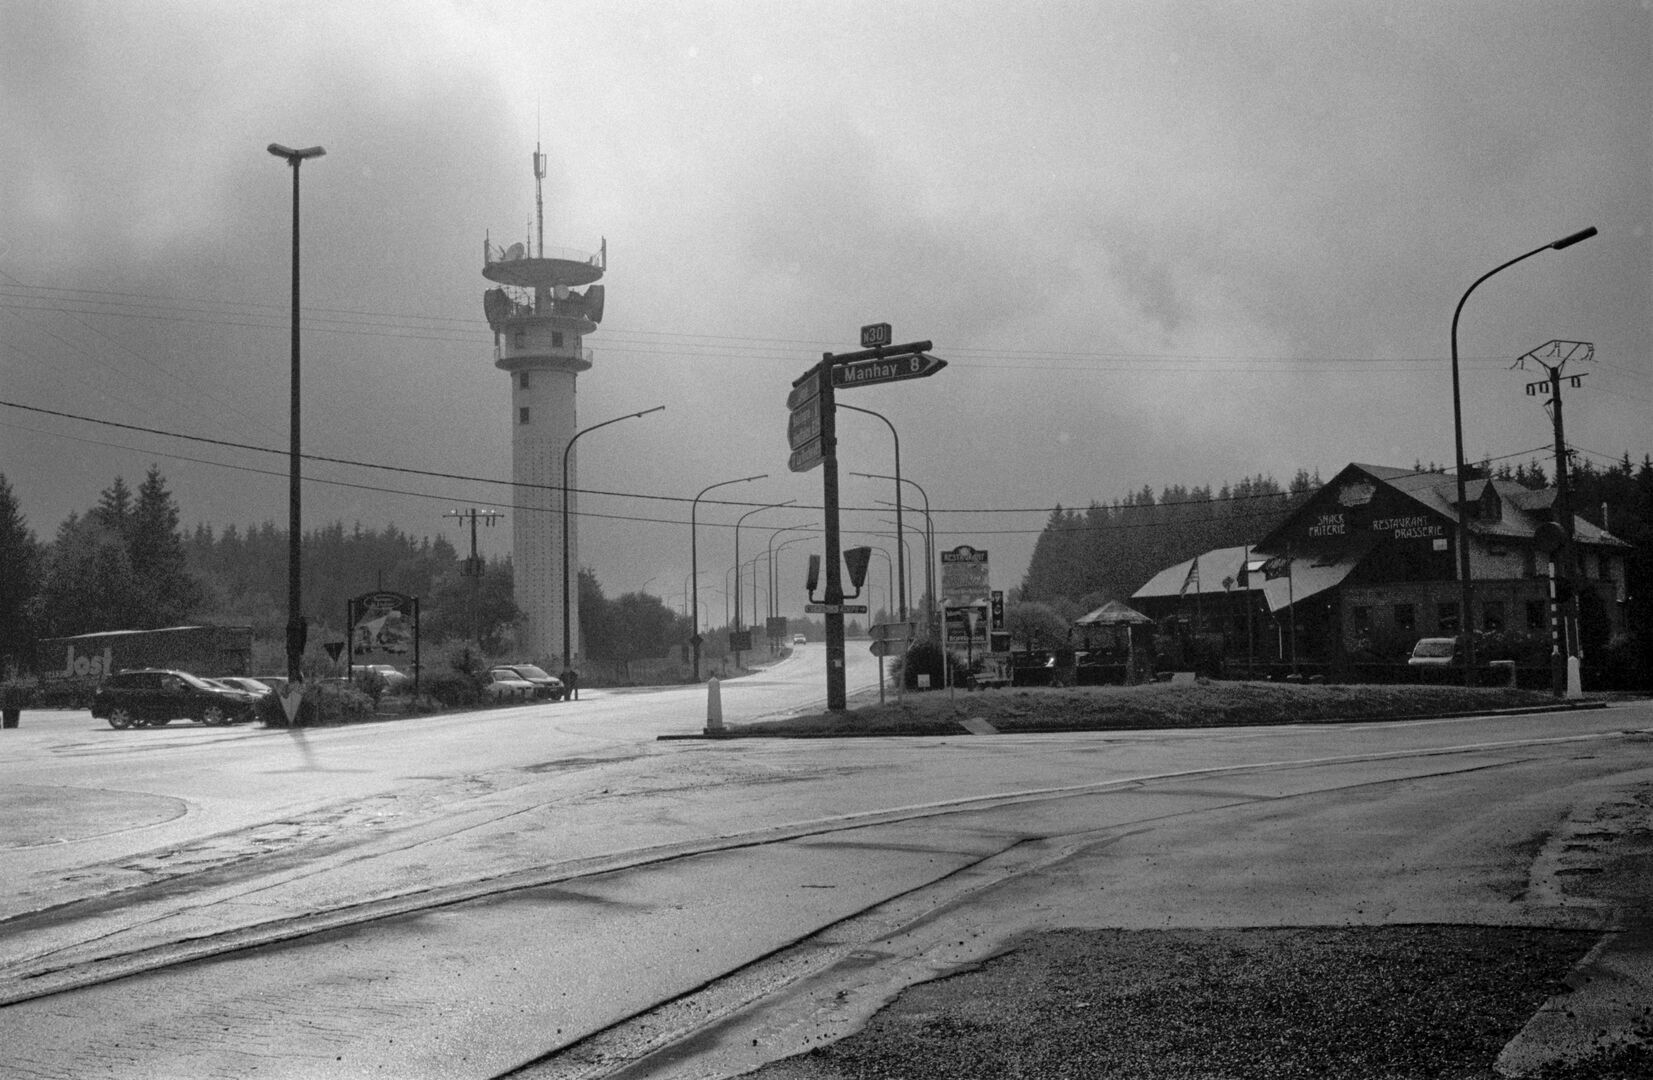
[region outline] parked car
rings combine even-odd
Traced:
[[[1420,639],[1415,645],[1407,662],[1410,667],[1445,667],[1463,664],[1464,659],[1461,640],[1456,637],[1431,637]]]
[[[255,681],[260,682],[279,694],[285,690],[289,681],[288,677],[284,675],[261,675],[253,677]]]
[[[359,664],[352,667],[352,678],[358,682],[364,680],[370,672],[383,678],[386,691],[393,694],[402,693],[412,685],[412,677],[389,664]]]
[[[498,703],[508,701],[527,701],[535,696],[536,688],[533,683],[523,678],[509,667],[498,667],[488,670],[482,688],[485,698],[491,703]]]
[[[105,679],[93,696],[92,715],[106,720],[117,729],[146,726],[162,726],[177,718],[189,718],[212,726],[253,720],[257,696],[246,691],[218,685],[188,672],[165,669],[145,669],[117,673]]]
[[[533,696],[554,701],[560,700],[565,696],[566,688],[562,680],[548,673],[536,665],[530,664],[497,665],[493,670],[508,672],[532,684],[536,688]]]
[[[807,636],[801,633],[793,634],[792,643],[795,645],[807,644]]]
[[[260,698],[265,695],[275,693],[275,689],[264,681],[250,677],[232,676],[215,677],[209,681],[226,686],[231,689],[244,691],[252,694]]]

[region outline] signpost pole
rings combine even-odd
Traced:
[[[823,480],[825,588],[824,601],[830,607],[825,617],[827,664],[827,707],[829,711],[845,711],[847,707],[843,602],[839,517],[839,498],[834,389],[832,381],[833,355],[825,352],[818,371]]]

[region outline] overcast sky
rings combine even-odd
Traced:
[[[883,412],[901,433],[902,472],[927,490],[941,545],[989,549],[994,588],[1018,586],[1047,512],[1175,483],[1217,485],[1249,475],[1453,459],[1449,334],[1454,306],[1475,279],[1505,261],[1592,224],[1599,237],[1519,263],[1477,288],[1459,326],[1467,451],[1473,457],[1548,457],[1551,423],[1513,361],[1554,338],[1594,344],[1588,378],[1564,398],[1568,441],[1591,456],[1653,453],[1653,10],[1633,0],[1330,2],[547,3],[539,2],[87,3],[0,2],[0,467],[43,540],[111,482],[160,464],[190,526],[287,522],[291,176],[266,144],[326,147],[302,172],[304,449],[310,453],[478,479],[443,479],[343,465],[307,466],[305,527],[341,521],[466,541],[445,510],[511,507],[510,478],[511,391],[482,316],[482,242],[525,239],[533,217],[535,140],[550,159],[544,191],[546,245],[608,252],[607,312],[578,390],[581,427],[663,403],[667,410],[582,438],[580,487],[621,494],[586,499],[580,558],[612,595],[641,588],[679,604],[690,555],[687,498],[718,480],[770,474],[713,495],[818,508],[821,472],[788,473],[785,395],[823,351],[856,349],[862,323],[892,322],[897,342],[928,338],[950,366],[931,379],[845,391],[840,401]],[[889,430],[871,416],[842,415],[846,544],[884,530],[893,486],[849,476],[893,471]],[[700,504],[702,567],[732,566],[734,506]],[[820,523],[813,509],[757,513],[740,532],[744,559],[783,525]],[[17,405],[279,450],[261,454],[19,409]],[[801,543],[781,563],[789,605],[801,604]],[[483,537],[490,554],[509,551],[506,527]]]

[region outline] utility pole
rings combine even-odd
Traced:
[[[473,578],[472,599],[473,631],[479,655],[482,651],[482,642],[480,612],[480,590],[484,567],[477,551],[477,530],[479,521],[491,528],[503,514],[492,510],[479,510],[473,507],[466,510],[453,510],[444,513],[444,517],[470,521],[470,555],[465,561],[462,573]]]
[[[1532,360],[1547,371],[1547,379],[1526,384],[1527,396],[1537,396],[1542,389],[1550,394],[1545,404],[1553,424],[1556,482],[1554,523],[1561,530],[1550,556],[1550,613],[1552,644],[1552,690],[1556,696],[1576,696],[1582,692],[1580,681],[1581,647],[1578,626],[1576,550],[1562,412],[1562,370],[1569,361],[1592,361],[1594,344],[1559,340],[1546,343],[1518,359],[1514,367],[1525,370],[1525,361]],[[1584,374],[1566,376],[1571,386],[1578,389]]]

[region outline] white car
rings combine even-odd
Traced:
[[[386,691],[393,694],[402,693],[411,686],[412,677],[389,664],[359,664],[352,667],[352,679],[360,681],[371,672],[383,678]]]
[[[522,678],[508,668],[496,668],[488,671],[483,687],[484,695],[490,703],[532,700],[536,694],[536,688],[534,684]]]
[[[792,643],[795,645],[799,645],[806,644],[808,639],[805,634],[793,634]]]
[[[1462,666],[1464,659],[1461,641],[1455,637],[1421,638],[1416,644],[1407,662],[1411,667],[1439,667]]]

